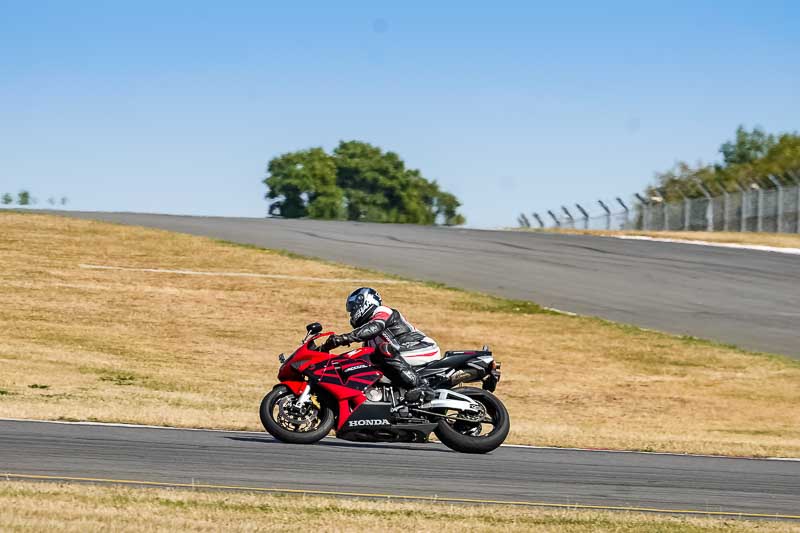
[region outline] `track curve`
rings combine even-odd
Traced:
[[[407,496],[452,501],[637,509],[685,513],[771,516],[800,519],[800,462],[612,452],[503,447],[485,456],[459,454],[436,444],[357,444],[329,438],[314,446],[282,444],[265,433],[231,432],[0,420],[0,476],[9,479],[58,479],[264,490],[313,492],[369,496]]]
[[[438,227],[303,220],[203,217],[122,213],[60,212],[70,216],[152,227],[289,251],[505,297],[535,301],[541,305],[679,334],[685,334],[732,344],[748,349],[800,357],[800,256],[758,251],[575,235],[458,229]]]

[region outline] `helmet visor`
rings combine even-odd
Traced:
[[[360,307],[364,303],[364,298],[363,294],[357,294],[355,295],[351,295],[347,300],[346,305],[346,309],[348,313],[352,313]]]

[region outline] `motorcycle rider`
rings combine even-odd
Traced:
[[[347,298],[346,309],[350,316],[350,323],[354,330],[349,333],[329,336],[322,348],[327,351],[336,347],[361,342],[376,349],[372,357],[373,362],[387,375],[391,381],[408,390],[404,396],[407,404],[419,404],[434,398],[433,390],[425,384],[407,360],[424,363],[442,358],[440,351],[435,341],[418,330],[406,320],[399,311],[382,305],[382,299],[376,290],[368,287],[361,287],[352,292]]]

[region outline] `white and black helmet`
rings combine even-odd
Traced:
[[[346,305],[346,309],[350,316],[350,323],[353,328],[357,328],[367,322],[371,317],[373,313],[382,303],[379,293],[374,289],[367,287],[362,287],[352,292],[347,299]]]

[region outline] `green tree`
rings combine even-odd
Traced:
[[[770,149],[777,143],[774,135],[767,135],[762,129],[755,127],[752,131],[748,132],[743,126],[739,126],[736,131],[735,139],[722,144],[719,151],[723,156],[725,166],[744,164],[753,162],[765,156]]]
[[[719,175],[721,180],[729,182],[736,180],[740,182],[754,182],[765,187],[773,187],[772,182],[766,178],[771,175],[786,183],[793,183],[792,175],[800,176],[800,136],[796,133],[786,133],[778,136],[761,157],[746,163],[731,165],[719,169]]]
[[[31,203],[31,197],[29,191],[25,190],[23,190],[18,193],[17,201],[18,205],[30,205]]]
[[[268,188],[267,198],[275,201],[270,204],[270,212],[289,217],[309,216],[313,218],[345,218],[350,220],[426,224],[464,224],[465,218],[457,212],[460,204],[454,195],[441,190],[436,182],[425,179],[419,170],[407,168],[398,154],[360,141],[341,141],[330,156],[320,148],[284,154],[270,161],[268,166],[269,176],[264,181]]]
[[[392,151],[384,152],[378,147],[359,141],[341,142],[334,152],[337,163],[337,184],[344,190],[347,201],[348,219],[353,220],[425,224],[441,223],[451,225],[464,224],[465,218],[457,212],[460,203],[453,194],[442,191],[436,181],[427,180],[418,169],[408,169],[400,157]]]
[[[721,194],[722,190],[732,191],[755,184],[763,188],[771,188],[775,186],[768,176],[773,176],[786,184],[794,184],[793,176],[800,178],[800,135],[796,133],[785,133],[778,135],[767,134],[758,127],[749,132],[741,125],[736,131],[735,139],[723,143],[720,148],[720,152],[723,156],[723,161],[714,165],[699,163],[693,165],[683,162],[677,162],[671,169],[655,174],[656,185],[647,188],[646,193],[650,196],[662,196],[668,201],[678,200],[684,195],[690,199],[704,195],[697,183],[703,184],[713,195]]]
[[[670,203],[686,197],[693,198],[704,196],[698,182],[711,191],[715,191],[719,186],[716,180],[717,172],[714,166],[698,162],[695,166],[679,160],[670,170],[656,174],[656,186],[649,187],[646,191],[647,198],[662,197]]]
[[[0,199],[0,203],[1,201],[3,205],[9,205],[13,203],[13,198],[11,194],[9,193],[4,193]]]
[[[461,204],[454,195],[449,193],[440,191],[440,192],[437,198],[437,215],[441,216],[445,225],[461,225],[466,222],[465,218],[457,211]]]
[[[268,188],[266,198],[276,200],[270,204],[270,213],[292,218],[310,216],[314,218],[335,219],[342,217],[344,204],[342,191],[336,186],[336,166],[332,157],[325,153],[322,148],[311,148],[311,149],[287,153],[272,159],[268,165],[268,176],[264,181]]]

